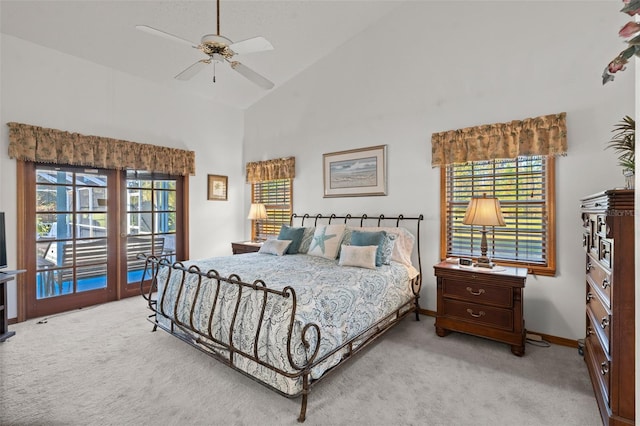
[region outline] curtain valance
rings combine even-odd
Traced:
[[[451,164],[496,159],[516,158],[520,156],[551,156],[566,155],[567,150],[566,123],[566,112],[514,121],[506,123],[498,123],[436,133],[432,134],[432,167],[439,167]]]
[[[9,122],[9,157],[20,160],[46,163],[76,165],[119,170],[130,169],[143,170],[174,175],[195,175],[195,153],[191,151],[126,141],[96,136],[86,136],[81,134],[46,128],[19,123]]]
[[[286,157],[288,158],[283,158],[254,162],[250,162],[246,164],[246,183],[252,183],[280,179],[291,179],[295,177],[295,157]]]

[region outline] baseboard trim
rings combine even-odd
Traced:
[[[574,340],[546,334],[541,333],[531,330],[527,330],[528,333],[540,335],[543,341],[544,340],[552,344],[554,344],[574,348],[578,348],[578,341]],[[419,312],[421,315],[425,315],[435,317],[437,312],[421,308]]]

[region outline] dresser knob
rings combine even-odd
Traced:
[[[602,375],[606,375],[609,371],[609,366],[607,362],[602,362],[600,371]]]
[[[481,288],[476,292],[475,293],[471,287],[467,287],[466,290],[471,294],[475,296],[478,296],[483,294],[484,292],[485,294],[485,290]]]
[[[588,262],[586,265],[586,272],[588,273],[593,267],[594,266],[590,263],[592,262]]]
[[[590,301],[594,296],[591,292],[588,292],[586,296],[586,303],[589,303]]]
[[[587,328],[586,333],[587,337],[593,334],[594,334],[593,328],[590,326],[588,327]]]
[[[472,309],[467,309],[467,311],[472,317],[477,318],[481,317],[485,315],[485,312],[483,311],[479,311],[479,313],[474,313]]]
[[[610,321],[609,321],[608,317],[603,317],[600,323],[603,329],[604,329],[609,325]]]
[[[607,289],[610,285],[609,279],[605,278],[602,283],[602,285],[601,285],[603,289]]]

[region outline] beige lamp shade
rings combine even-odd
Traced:
[[[463,223],[467,225],[496,226],[505,226],[506,224],[501,209],[499,200],[496,198],[487,198],[485,193],[482,198],[472,198],[467,208]]]
[[[258,203],[253,203],[255,204],[251,204],[250,210],[247,219],[254,220],[262,220],[267,218],[267,213],[264,204]]]

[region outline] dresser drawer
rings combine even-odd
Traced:
[[[611,293],[612,281],[610,273],[597,261],[587,254],[586,259],[586,265],[585,265],[587,280],[598,292],[601,296],[605,305],[609,308],[611,307]]]
[[[598,256],[599,254],[599,259],[602,264],[608,268],[611,268],[612,264],[612,246],[611,241],[607,240],[603,238],[600,238]]]
[[[450,299],[443,300],[443,316],[454,318],[505,330],[511,332],[514,328],[514,319],[512,310],[490,306],[464,302]]]
[[[609,392],[611,379],[610,376],[611,363],[607,355],[601,346],[599,341],[596,335],[590,332],[585,339],[585,360],[589,366],[590,373],[595,384],[598,383],[598,389],[605,402],[609,407],[610,404],[610,396]],[[589,318],[587,318],[587,330],[596,326],[591,324]]]
[[[513,304],[513,289],[509,287],[496,286],[472,280],[466,281],[461,281],[449,279],[443,280],[443,296],[450,299],[456,299],[480,304],[484,304],[501,307],[511,308]]]
[[[589,320],[591,328],[590,331],[597,333],[602,343],[604,350],[608,353],[610,353],[609,344],[611,337],[612,322],[612,317],[609,310],[604,305],[590,284],[587,284],[587,295],[586,300],[587,316]]]

